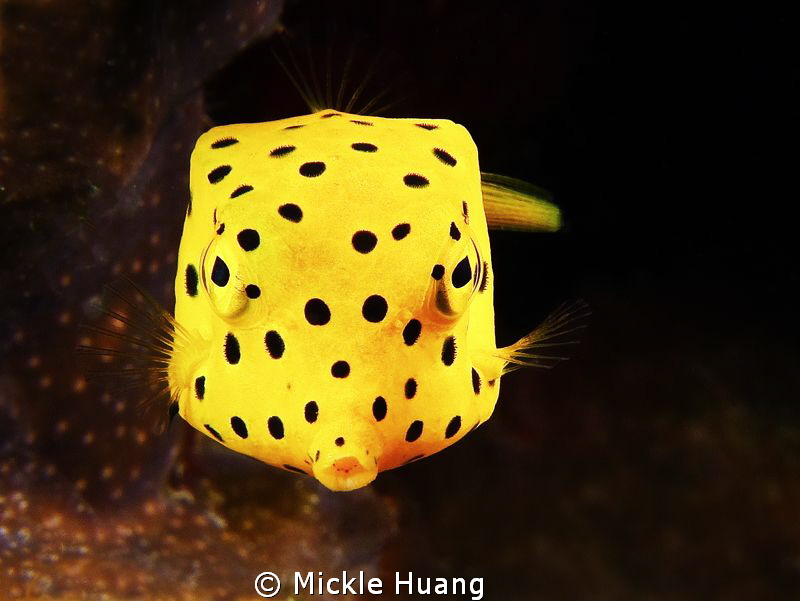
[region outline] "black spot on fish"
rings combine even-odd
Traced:
[[[304,410],[304,414],[306,421],[310,424],[316,422],[318,417],[319,411],[318,404],[314,401],[309,401],[305,406]]]
[[[349,364],[345,361],[340,360],[334,363],[331,368],[331,374],[336,378],[346,378],[350,373],[350,368]]]
[[[371,126],[374,124],[373,123],[360,120],[350,120],[350,122],[356,124],[366,126]]]
[[[456,416],[451,419],[448,425],[445,432],[445,438],[447,439],[451,438],[457,434],[461,427],[461,416]]]
[[[451,274],[451,279],[452,283],[455,288],[460,288],[466,285],[471,280],[472,276],[471,266],[467,257],[464,257],[458,264]]]
[[[451,366],[455,360],[457,350],[455,336],[449,336],[444,341],[441,354],[442,363],[446,366]]]
[[[352,244],[355,250],[362,254],[366,254],[372,251],[375,247],[377,243],[377,236],[371,232],[362,230],[355,233],[352,238]]]
[[[294,151],[297,147],[290,145],[284,145],[286,146],[281,146],[274,149],[270,152],[270,157],[282,157],[287,155]]]
[[[260,237],[257,231],[252,229],[243,229],[237,236],[237,240],[241,248],[246,251],[251,251],[256,249],[260,243]]]
[[[415,125],[423,129],[430,130],[438,129],[438,126],[433,124],[420,123],[416,123]]]
[[[208,424],[204,424],[204,426],[210,434],[211,433],[219,442],[224,443],[224,440],[220,434],[212,427]]]
[[[403,180],[406,186],[413,188],[421,188],[425,187],[429,185],[429,180],[425,177],[418,174],[412,173],[404,176]]]
[[[300,166],[299,173],[305,177],[310,177],[308,178],[316,177],[320,175],[325,171],[326,167],[324,162],[306,162]]]
[[[422,421],[416,419],[409,427],[406,433],[405,440],[408,442],[413,442],[419,439],[422,434],[424,425]]]
[[[273,416],[268,419],[267,426],[268,424],[268,430],[272,437],[278,440],[282,439],[284,436],[284,426],[282,421],[278,416]]]
[[[444,150],[439,148],[434,148],[433,151],[434,155],[443,163],[451,167],[456,165],[458,163],[454,157]]]
[[[296,125],[293,125],[285,127],[284,130],[291,130],[300,128],[304,127],[304,124],[300,124]]]
[[[417,389],[417,381],[413,378],[409,378],[406,382],[404,388],[405,397],[408,399],[412,399],[416,395]]]
[[[213,283],[220,287],[226,286],[229,281],[230,273],[227,265],[221,257],[217,256],[212,269],[211,279]]]
[[[335,441],[335,445],[339,447],[343,446],[345,443],[345,439],[342,437],[337,437]]]
[[[248,432],[247,427],[245,423],[241,418],[237,416],[233,416],[231,419],[231,426],[234,431],[240,438],[245,439],[248,437]]]
[[[238,187],[231,193],[230,198],[233,199],[253,190],[253,187],[249,185],[242,185]]]
[[[237,139],[230,137],[224,138],[216,141],[211,144],[211,149],[217,149],[227,147],[238,143]]]
[[[250,299],[256,299],[260,297],[261,293],[260,288],[256,285],[252,284],[248,284],[245,289],[246,296]]]
[[[388,310],[388,305],[385,299],[379,295],[372,295],[364,301],[362,308],[362,315],[368,322],[377,323],[383,320]]]
[[[409,223],[402,223],[404,224],[399,224],[393,228],[392,233],[393,238],[398,241],[403,239],[410,233],[411,227]]]
[[[195,381],[195,390],[196,396],[199,400],[203,400],[205,392],[205,376],[198,376]]]
[[[436,264],[432,270],[431,275],[436,281],[440,280],[444,276],[445,270],[444,265]]]
[[[342,115],[338,113],[328,113],[323,115],[320,117],[324,119],[338,116],[341,117]]]
[[[457,241],[460,240],[461,236],[461,232],[460,231],[454,222],[451,222],[449,234],[452,239]]]
[[[350,146],[356,151],[372,153],[376,152],[379,149],[374,144],[368,143],[354,143]]]
[[[469,212],[468,205],[466,201],[462,201],[462,213],[464,220],[465,224],[469,224]]]
[[[290,203],[282,205],[278,208],[278,213],[284,218],[290,221],[295,223],[299,223],[302,219],[303,215],[301,208],[295,204]]]
[[[481,387],[481,379],[479,374],[475,368],[472,368],[471,374],[472,376],[472,383],[473,389],[475,394],[479,394]]]
[[[241,358],[240,347],[238,340],[232,333],[228,333],[225,338],[224,349],[225,358],[229,364],[238,364]]]
[[[227,165],[223,165],[215,168],[210,172],[208,174],[208,181],[213,184],[215,184],[223,180],[232,170],[231,166]]]
[[[195,297],[198,293],[198,274],[194,265],[188,264],[185,271],[185,285],[188,296]]]
[[[488,262],[484,261],[483,266],[483,271],[481,281],[479,288],[479,292],[484,292],[488,285],[489,271],[489,267]]]
[[[265,345],[270,356],[274,359],[278,359],[283,356],[285,349],[285,344],[283,339],[277,331],[271,330],[266,333],[265,338]]]
[[[308,301],[305,306],[304,313],[307,321],[312,325],[316,325],[318,326],[327,324],[330,321],[331,313],[326,303],[320,299],[315,298]]]
[[[416,343],[421,333],[422,325],[420,321],[416,319],[411,319],[404,328],[402,334],[404,341],[407,346],[411,346]]]
[[[372,409],[374,417],[376,421],[382,421],[386,417],[387,411],[387,405],[386,401],[382,396],[378,396],[373,403]]]

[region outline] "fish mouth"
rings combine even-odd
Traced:
[[[364,487],[372,482],[378,474],[377,461],[367,458],[363,461],[351,455],[336,458],[332,461],[315,463],[313,468],[314,476],[326,487],[334,491],[349,491]]]

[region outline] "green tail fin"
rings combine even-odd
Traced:
[[[523,231],[533,231],[554,232],[561,228],[561,214],[559,208],[552,202],[548,193],[526,182],[513,178],[482,172],[481,174],[484,205],[489,228]]]

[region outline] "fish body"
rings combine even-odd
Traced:
[[[492,265],[477,149],[467,129],[448,120],[388,119],[327,110],[279,121],[216,127],[199,137],[192,155],[190,175],[191,198],[177,260],[175,322],[179,333],[169,367],[169,386],[181,416],[199,431],[232,449],[284,469],[312,475],[332,490],[349,490],[369,484],[378,473],[434,453],[454,443],[491,416],[499,394],[499,379],[515,349],[496,349],[494,330]]]

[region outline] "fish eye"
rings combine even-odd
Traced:
[[[201,282],[206,295],[214,311],[221,317],[229,321],[240,321],[244,318],[255,313],[254,308],[262,294],[261,286],[257,282],[241,247],[241,240],[237,244],[236,237],[215,235],[204,251],[201,260]]]
[[[464,234],[459,234],[458,240],[448,240],[433,267],[430,275],[431,279],[426,298],[426,305],[430,316],[437,321],[451,323],[458,320],[468,309],[478,289],[482,278],[483,264],[479,250],[471,231],[467,226],[459,225]]]

